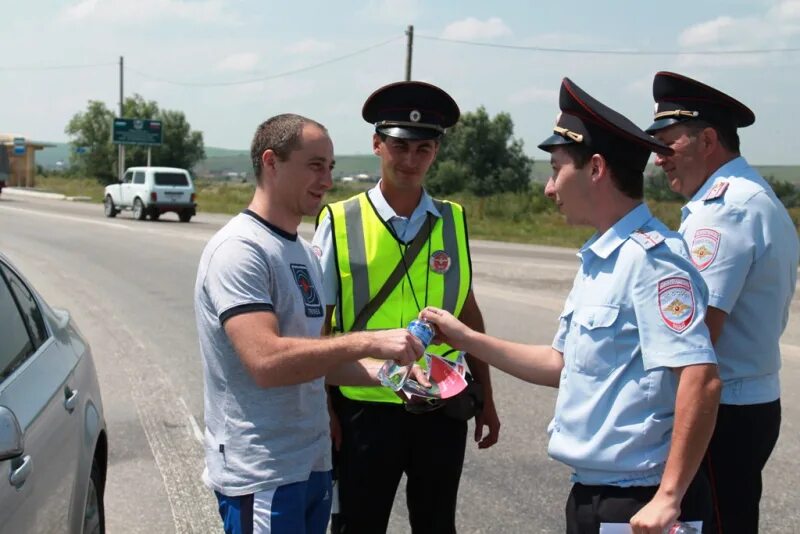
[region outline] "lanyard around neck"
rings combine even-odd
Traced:
[[[399,252],[405,275],[409,285],[414,302],[418,313],[422,310],[419,303],[409,271],[409,267],[405,259],[405,252],[404,248],[408,248],[408,244],[402,244],[393,227],[390,222],[387,226],[390,230],[397,243]],[[430,268],[431,238],[431,222],[432,216],[429,211],[426,215],[426,223],[428,232],[426,269],[424,306],[427,307],[428,301],[428,292]]]

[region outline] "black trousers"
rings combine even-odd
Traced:
[[[759,518],[759,505],[762,492],[762,471],[778,439],[781,420],[781,410],[780,399],[769,403],[753,405],[720,405],[715,429],[704,464],[705,469],[712,486],[721,534],[754,534],[758,532]]]
[[[407,476],[406,494],[411,530],[414,534],[447,534],[456,532],[455,521],[458,487],[465,454],[467,423],[450,418],[437,411],[421,414],[408,414],[401,405],[360,402],[347,399],[337,391],[332,394],[334,408],[340,420],[343,436],[341,448],[334,458],[335,468],[338,476],[339,514],[332,519],[332,531],[336,534],[378,534],[386,531],[396,492],[403,473]]]
[[[590,486],[579,484],[574,484],[568,498],[566,509],[566,534],[598,534],[601,523],[628,523],[633,516],[650,501],[657,491],[657,486],[640,487]],[[715,534],[716,532],[710,485],[704,473],[700,471],[688,489],[681,504],[680,521],[703,521],[703,534]]]

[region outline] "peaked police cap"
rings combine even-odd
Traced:
[[[396,138],[416,140],[438,139],[445,133],[446,129],[456,124],[461,113],[456,103],[450,95],[440,88],[431,84],[415,81],[403,81],[394,83],[381,87],[369,96],[363,106],[362,113],[364,120],[374,125],[376,132]]]
[[[678,123],[690,120],[701,120],[720,127],[734,129],[748,126],[754,123],[755,115],[747,106],[728,95],[703,83],[677,73],[662,71],[655,75],[653,83],[653,96],[656,103],[654,121],[646,132],[653,133]]]
[[[607,160],[636,171],[643,172],[651,152],[667,155],[671,155],[674,151],[643,131],[627,118],[593,98],[568,78],[564,78],[561,85],[559,101],[561,112],[557,118],[552,135],[538,145],[540,149],[549,152],[560,146],[570,144],[578,144],[588,147],[592,152],[603,155]]]

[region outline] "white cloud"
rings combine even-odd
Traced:
[[[653,74],[649,72],[647,74],[636,79],[628,83],[624,86],[624,91],[629,94],[637,95],[644,94],[649,94],[651,91],[653,79]]]
[[[534,86],[533,86],[514,93],[509,96],[509,102],[516,104],[538,103],[542,103],[550,105],[557,105],[558,101],[558,90],[544,89]]]
[[[68,23],[81,22],[92,22],[139,23],[147,21],[177,19],[205,23],[238,23],[238,17],[229,11],[229,4],[222,0],[135,0],[79,0],[64,7],[60,15],[61,20]]]
[[[751,50],[783,48],[791,45],[790,38],[800,34],[800,0],[784,0],[774,3],[761,14],[744,17],[723,16],[688,27],[678,36],[678,43],[682,50],[689,52],[702,50],[719,51]],[[779,56],[775,54],[733,54],[729,55],[683,55],[677,61],[679,67],[752,67],[758,65],[768,64]]]
[[[306,39],[292,44],[285,47],[287,53],[299,55],[310,54],[316,54],[332,50],[335,47],[330,43],[323,42],[313,39]]]
[[[782,19],[788,21],[800,22],[800,0],[786,0],[777,4],[770,9],[767,14],[768,18],[779,20]]]
[[[239,72],[246,71],[251,71],[258,63],[259,59],[258,54],[246,52],[244,53],[237,53],[228,56],[218,63],[217,68],[224,71],[235,71]]]
[[[788,46],[787,38],[800,34],[800,0],[784,0],[775,4],[762,14],[753,16],[741,17],[721,16],[685,29],[678,37],[679,46],[689,51],[698,49],[723,50],[778,48]]]
[[[722,41],[740,26],[741,22],[729,16],[720,16],[715,19],[692,26],[683,31],[679,37],[678,41],[680,46],[685,47],[716,45]]]
[[[410,24],[416,21],[419,17],[421,12],[420,0],[371,0],[360,13],[370,19],[394,25],[406,24]]]
[[[484,21],[471,17],[464,19],[454,22],[445,27],[442,33],[443,38],[463,40],[487,40],[502,36],[511,35],[511,31],[499,17],[492,17]]]

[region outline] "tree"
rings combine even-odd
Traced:
[[[782,202],[787,209],[799,206],[800,204],[800,193],[797,188],[792,182],[780,180],[771,175],[765,177],[767,182],[769,183],[778,199]]]
[[[163,143],[160,147],[152,147],[152,161],[153,165],[170,166],[191,169],[199,161],[205,158],[202,132],[192,130],[183,112],[171,110],[160,110],[156,101],[147,101],[141,95],[135,94],[125,99],[123,106],[124,116],[130,118],[158,120],[162,121]],[[103,183],[113,183],[116,179],[117,148],[111,141],[111,126],[114,115],[102,102],[90,101],[87,111],[75,115],[65,130],[67,134],[75,138],[71,141],[72,147],[85,146],[89,148],[88,154],[71,154],[71,164],[85,174],[95,176]],[[127,145],[125,158],[126,166],[142,166],[147,164],[147,147],[135,145]]]
[[[683,197],[679,194],[671,190],[669,186],[669,182],[665,172],[659,167],[645,173],[644,180],[644,195],[647,200],[658,201],[684,201]]]
[[[112,183],[117,177],[116,167],[117,155],[116,149],[111,142],[111,131],[114,115],[103,102],[90,100],[86,111],[77,113],[70,121],[65,129],[65,133],[72,137],[70,157],[71,168],[85,175],[94,176],[102,183]],[[75,149],[79,147],[83,147],[87,150],[83,154],[78,154]]]
[[[491,119],[483,106],[474,111],[463,114],[458,124],[448,131],[440,147],[437,159],[429,174],[426,187],[434,194],[451,194],[465,189],[480,197],[485,197],[500,192],[524,192],[529,191],[533,160],[524,154],[522,141],[513,137],[513,121],[508,113],[502,112]]]

